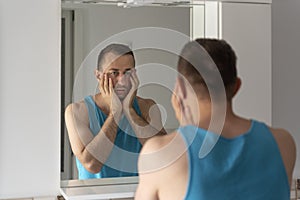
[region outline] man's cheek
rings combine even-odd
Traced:
[[[117,81],[113,79],[112,78],[113,87],[114,89],[117,83]]]

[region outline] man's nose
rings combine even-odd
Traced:
[[[126,83],[126,78],[125,74],[120,73],[118,77],[117,78],[117,83],[120,85],[125,85]]]

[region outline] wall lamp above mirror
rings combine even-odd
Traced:
[[[204,1],[198,0],[62,0],[62,3],[66,5],[71,4],[80,4],[107,5],[116,5],[120,7],[128,8],[132,7],[149,6],[184,6],[184,7],[188,6],[199,5],[203,4]]]

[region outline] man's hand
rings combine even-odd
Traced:
[[[189,106],[189,103],[187,103],[188,99],[183,97],[182,92],[179,91],[179,87],[177,83],[175,86],[171,100],[175,113],[176,117],[182,126],[187,125],[197,125],[197,120],[199,116],[197,117],[193,111],[192,113],[192,109],[196,109]]]
[[[131,109],[132,107],[134,98],[135,98],[139,84],[139,80],[137,76],[136,71],[135,69],[131,69],[130,80],[131,84],[131,88],[127,95],[124,99],[122,103],[123,105],[123,111],[125,115],[129,114],[130,107]]]
[[[100,77],[100,79],[98,79],[99,83],[99,89],[101,93],[103,103],[105,106],[109,111],[109,115],[112,115],[115,119],[117,123],[120,118],[122,113],[122,106],[121,102],[116,94],[115,94],[113,86],[112,79],[107,76],[109,75],[105,74],[101,74]]]

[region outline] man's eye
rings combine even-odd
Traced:
[[[131,74],[131,70],[129,70],[125,72],[124,75],[130,75]]]
[[[109,75],[114,76],[118,76],[119,73],[115,71],[109,73],[111,74]]]

